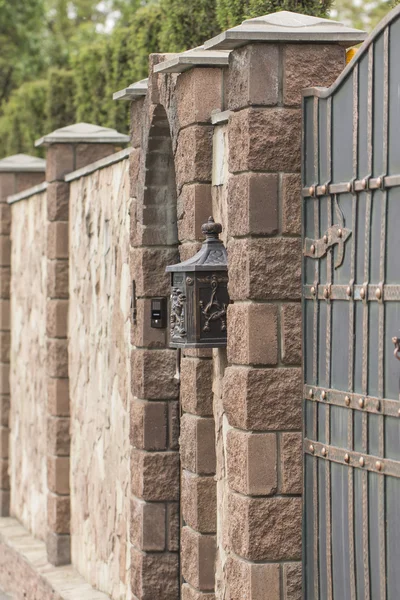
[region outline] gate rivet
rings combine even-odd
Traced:
[[[348,286],[346,290],[347,297],[348,295],[350,298],[352,291],[352,290],[350,286]]]
[[[347,192],[351,192],[351,187],[352,189],[351,183],[348,183],[346,187],[347,191]]]
[[[376,181],[377,186],[380,187],[382,186],[382,177],[378,177]]]
[[[344,457],[344,461],[347,463],[349,463],[350,459],[350,458],[349,454],[346,453]]]
[[[377,299],[380,299],[382,294],[381,289],[378,287],[375,292],[375,295]]]
[[[324,290],[324,293],[323,294],[325,299],[329,298],[329,288],[326,287]]]
[[[379,400],[378,399],[376,406],[376,410],[379,411],[380,411],[381,407],[381,404]]]
[[[377,470],[380,471],[382,470],[382,463],[380,461],[376,461],[375,465]]]
[[[312,453],[316,452],[315,451],[315,449],[313,445],[311,444],[309,447],[309,451]]]
[[[343,230],[339,228],[337,232],[339,238],[341,238],[343,233],[342,231]]]
[[[309,397],[312,398],[313,398],[314,394],[314,392],[311,388],[309,391]]]
[[[326,392],[324,389],[321,394],[322,399],[325,400],[327,396]]]
[[[361,186],[362,190],[365,190],[367,185],[367,181],[368,180],[364,179],[361,182]]]
[[[313,286],[312,285],[310,292],[311,290],[311,294],[314,295],[316,294],[316,288]]]
[[[324,195],[325,195],[327,191],[327,187],[328,186],[325,185],[321,186],[321,194]]]
[[[364,408],[365,404],[365,402],[363,398],[360,398],[358,402],[358,403],[360,407],[360,408]]]
[[[328,241],[328,236],[325,234],[323,238],[324,243],[327,244],[329,240]]]
[[[351,401],[350,402],[350,398],[347,394],[345,397],[345,402],[346,406],[349,406]]]
[[[310,196],[314,196],[315,190],[314,191],[314,186],[310,186],[309,189],[309,194]]]
[[[327,450],[324,446],[321,451],[322,456],[326,456],[327,454]]]
[[[360,457],[359,462],[359,463],[362,468],[365,464],[365,459],[362,457]]]
[[[310,248],[311,253],[314,254],[316,249],[314,244],[312,244]]]
[[[398,415],[400,418],[400,408],[398,411]]]
[[[363,299],[365,299],[366,291],[365,293],[365,289],[363,286],[360,291],[360,297]]]

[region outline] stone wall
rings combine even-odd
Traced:
[[[47,443],[46,437],[47,425],[47,390],[46,367],[47,361],[46,338],[46,301],[47,293],[46,280],[47,272],[45,223],[46,225],[46,193],[40,193],[12,205],[11,252],[11,316],[10,387],[12,391],[12,400],[10,410],[10,441],[9,450],[10,458],[11,514],[16,517],[36,536],[42,539],[46,538],[47,508],[46,494],[47,490],[47,469],[46,465]]]
[[[70,471],[72,562],[88,582],[110,595],[115,600],[129,597],[129,575],[130,463],[129,424],[130,375],[130,314],[131,286],[129,268],[129,161],[126,159],[70,182],[70,297],[69,320],[69,366],[71,413],[71,428]]]

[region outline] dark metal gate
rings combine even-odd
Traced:
[[[303,211],[304,403],[304,599],[309,600],[400,600],[400,410],[399,391],[400,363],[396,360],[392,338],[400,335],[400,9],[395,9],[365,43],[354,60],[330,89],[307,89],[304,98]]]

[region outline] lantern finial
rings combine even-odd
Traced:
[[[214,219],[211,215],[208,220],[208,222],[203,224],[201,229],[203,234],[208,238],[217,238],[218,240],[219,235],[222,231],[222,225],[219,223],[215,223]]]

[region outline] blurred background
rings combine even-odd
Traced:
[[[112,93],[147,76],[148,54],[154,52],[179,52],[199,45],[222,30],[236,25],[248,17],[258,16],[279,10],[287,10],[342,20],[347,24],[370,31],[393,6],[393,1],[337,0],[332,4],[329,0],[171,0],[53,0],[0,0],[0,157],[22,152],[40,155],[41,149],[34,149],[34,140],[46,133],[75,122],[84,121],[115,128],[122,132],[127,132],[129,103],[112,101]]]

